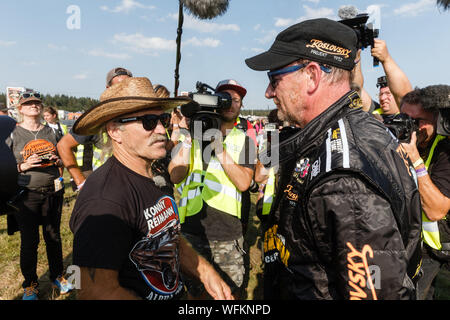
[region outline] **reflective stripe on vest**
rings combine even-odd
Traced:
[[[97,169],[106,162],[106,161],[111,155],[106,155],[102,161],[102,149],[97,147],[94,144],[93,146],[93,147],[92,169],[95,170]],[[75,155],[77,163],[79,167],[83,166],[84,148],[84,145],[81,144],[77,146],[77,150]],[[104,132],[102,136],[103,140],[103,144],[106,144],[107,140],[107,136]]]
[[[438,226],[438,221],[430,221],[427,217],[423,210],[422,212],[422,228],[423,240],[426,244],[432,248],[437,250],[441,250],[442,248]],[[442,140],[446,138],[445,136],[437,135],[430,150],[428,157],[425,163],[426,170],[428,170],[430,164],[436,147],[438,143]]]
[[[184,223],[186,216],[192,216],[198,213],[202,209],[204,201],[211,207],[236,217],[240,219],[241,215],[242,197],[241,193],[233,184],[226,174],[217,158],[212,156],[206,171],[203,170],[202,152],[202,148],[197,140],[193,140],[192,144],[189,169],[187,177],[180,183],[175,186],[181,194],[179,205],[180,222]],[[246,134],[237,128],[233,128],[224,141],[224,148],[236,164],[239,163],[239,158],[241,151],[245,146],[245,140]]]
[[[274,194],[275,190],[275,177],[274,168],[271,168],[269,172],[269,177],[265,187],[264,194],[263,202],[262,215],[268,215],[270,212],[273,201]]]
[[[382,108],[377,108],[379,109],[375,109],[372,113],[373,114],[380,114],[380,115],[385,113],[383,112]]]

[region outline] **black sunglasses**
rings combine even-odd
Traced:
[[[117,119],[116,122],[122,123],[126,123],[134,121],[142,121],[143,128],[148,131],[154,130],[156,127],[158,123],[158,121],[160,121],[164,128],[168,128],[170,124],[171,116],[171,115],[167,113],[164,113],[160,115],[150,114],[146,115],[127,118],[125,118]]]

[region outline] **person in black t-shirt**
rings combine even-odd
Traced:
[[[73,255],[73,263],[81,268],[81,287],[78,298],[83,299],[134,299],[167,300],[181,297],[184,288],[180,276],[180,269],[201,280],[213,298],[220,299],[232,299],[231,290],[208,262],[197,254],[180,234],[180,224],[178,210],[174,199],[156,186],[153,180],[154,174],[151,164],[153,160],[163,158],[166,154],[167,139],[165,129],[170,121],[170,115],[163,111],[188,103],[190,98],[157,98],[149,78],[129,78],[107,89],[100,98],[100,104],[90,110],[77,120],[72,130],[77,134],[86,135],[95,134],[101,127],[105,127],[112,144],[113,156],[102,166],[88,177],[79,195],[70,220],[70,227],[74,234]]]
[[[402,145],[412,161],[416,171],[423,212],[423,234],[424,244],[422,269],[424,274],[418,281],[419,299],[432,299],[434,292],[434,281],[442,265],[450,263],[450,221],[448,215],[450,211],[450,140],[448,136],[437,135],[437,120],[439,112],[436,108],[450,108],[450,86],[446,85],[427,86],[423,89],[416,89],[406,94],[402,100],[401,111],[419,122],[418,132],[413,132],[410,144],[403,143]]]

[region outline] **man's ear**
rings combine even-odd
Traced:
[[[106,131],[110,138],[117,143],[121,144],[122,142],[122,131],[123,133],[122,125],[118,123],[113,121],[109,121],[106,125]]]
[[[305,72],[306,71],[308,76],[307,89],[307,93],[309,94],[313,94],[318,88],[321,80],[322,74],[320,67],[318,63],[310,63],[306,68]]]

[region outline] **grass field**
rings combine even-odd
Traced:
[[[0,216],[0,300],[8,300],[21,299],[23,292],[21,285],[23,278],[19,267],[20,235],[18,231],[12,236],[7,236],[6,216]],[[249,271],[245,279],[245,292],[242,298],[250,300],[257,300],[262,299],[263,295],[262,278],[262,237],[259,220],[256,216],[250,215],[250,221],[246,235],[246,250],[249,254],[246,257],[246,263],[249,267]],[[76,292],[63,296],[59,296],[57,291],[53,290],[49,278],[45,248],[45,244],[41,233],[41,239],[38,252],[38,269],[40,295],[38,296],[42,300],[53,300],[76,299]],[[71,190],[70,186],[66,185],[65,201],[61,225],[61,235],[63,243],[63,248],[64,266],[66,267],[72,264],[72,247],[73,235],[69,228],[69,221],[75,200],[75,195]],[[450,271],[444,269],[438,276],[436,286],[436,298],[440,300],[450,300]],[[255,195],[252,195],[252,214],[254,211]]]

